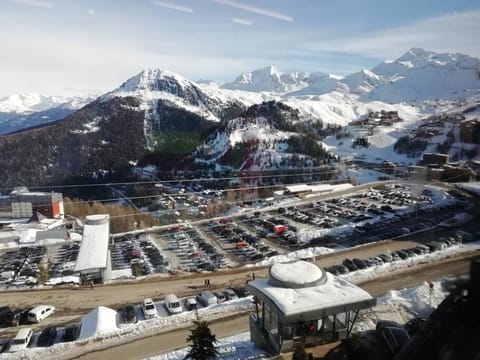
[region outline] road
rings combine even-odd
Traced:
[[[13,304],[17,307],[31,307],[42,303],[54,305],[57,309],[57,314],[43,324],[55,322],[57,323],[71,322],[88,311],[100,305],[118,308],[127,303],[139,303],[145,298],[150,297],[156,300],[161,300],[167,293],[174,293],[178,296],[195,295],[203,285],[205,277],[209,277],[213,289],[230,287],[243,284],[250,278],[253,271],[258,277],[267,276],[267,267],[260,268],[244,268],[222,271],[206,274],[191,274],[167,277],[158,276],[149,278],[143,281],[128,282],[112,285],[97,286],[93,289],[86,287],[37,290],[7,291],[1,292],[2,303]],[[364,258],[376,255],[391,250],[397,250],[415,245],[417,243],[410,241],[386,241],[324,255],[317,257],[317,264],[322,267],[340,263],[346,258]],[[1,334],[4,329],[0,329]]]
[[[403,271],[387,276],[362,283],[359,285],[374,296],[381,296],[390,290],[416,286],[421,284],[426,281],[434,281],[444,277],[449,277],[458,276],[469,272],[470,258],[463,258],[438,262],[434,264],[426,264],[416,268]],[[125,344],[107,349],[86,354],[76,358],[80,360],[113,359],[120,360],[135,359],[142,359],[147,357],[172,351],[186,346],[186,339],[189,334],[189,329],[179,329],[174,331],[145,338]],[[224,319],[219,320],[212,322],[211,329],[218,339],[247,331],[249,324],[247,315]]]

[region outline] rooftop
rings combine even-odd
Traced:
[[[247,286],[251,292],[262,300],[272,303],[288,322],[302,319],[306,320],[350,310],[371,307],[377,302],[368,292],[349,282],[324,271],[314,264],[304,261],[297,261],[289,263],[278,263],[272,266],[269,279],[250,281]]]
[[[107,263],[107,255],[109,239],[109,219],[108,215],[96,215],[93,217],[87,217],[87,222],[85,222],[82,241],[77,260],[75,271],[81,271],[95,269],[105,268]],[[94,222],[94,224],[90,224],[90,220]]]

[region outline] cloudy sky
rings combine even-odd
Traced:
[[[407,0],[397,1],[375,0],[67,0],[0,0],[0,97],[16,93],[36,92],[51,95],[62,95],[104,92],[116,87],[128,78],[145,68],[160,67],[174,71],[194,80],[202,78],[220,81],[231,81],[240,73],[273,64],[283,71],[323,71],[342,75],[365,68],[369,68],[386,59],[395,59],[414,46],[441,52],[461,52],[480,57],[480,0]]]

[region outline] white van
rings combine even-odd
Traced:
[[[23,328],[18,331],[18,332],[14,338],[8,351],[9,352],[15,352],[20,351],[27,348],[27,347],[30,343],[31,339],[33,335],[33,332],[31,328]]]
[[[207,307],[218,303],[218,299],[217,298],[211,291],[207,290],[205,291],[203,291],[197,295],[197,299],[203,306]]]
[[[169,294],[165,296],[165,306],[170,314],[177,314],[183,312],[183,309],[179,300],[176,295],[172,294]]]
[[[55,307],[51,305],[40,305],[30,310],[27,316],[28,321],[37,323],[41,321],[51,315],[55,312]]]

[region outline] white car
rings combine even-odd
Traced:
[[[147,298],[143,300],[142,305],[142,309],[145,319],[149,319],[157,317],[157,311],[154,303],[152,299],[148,298]]]
[[[11,345],[8,351],[11,353],[19,351],[26,349],[28,345],[29,345],[33,335],[33,332],[31,328],[23,328],[19,330],[17,334],[13,340]]]

